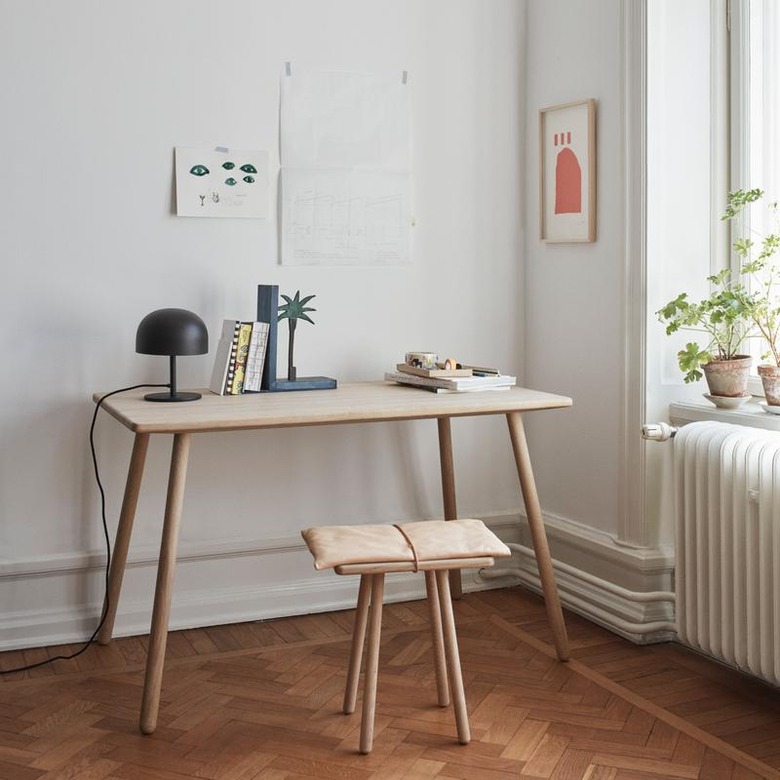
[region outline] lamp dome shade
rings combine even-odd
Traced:
[[[136,352],[143,354],[177,356],[206,354],[208,350],[208,332],[205,323],[195,314],[187,310],[176,308],[166,308],[156,310],[145,316],[138,326],[136,337]]]

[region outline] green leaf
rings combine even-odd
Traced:
[[[704,364],[711,361],[711,354],[706,350],[702,350],[699,345],[693,342],[686,343],[685,349],[679,351],[677,356],[680,369],[684,372],[684,382],[689,383],[700,380],[703,375],[699,369]]]

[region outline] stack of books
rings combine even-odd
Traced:
[[[238,395],[244,392],[260,392],[269,332],[269,322],[252,322],[224,319],[218,345],[209,389],[214,393],[220,395]]]
[[[385,373],[385,380],[416,387],[438,393],[452,393],[497,390],[506,390],[516,384],[516,377],[502,374],[497,369],[462,366],[455,368],[446,368],[424,369],[401,363],[396,366],[396,370]]]

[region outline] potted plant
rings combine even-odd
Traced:
[[[771,362],[760,364],[758,368],[768,405],[780,407],[780,271],[776,257],[780,244],[780,224],[777,201],[767,205],[776,230],[754,239],[749,237],[737,238],[733,244],[734,251],[741,258],[741,273],[750,278],[751,295],[748,300],[748,310],[758,335],[768,348],[760,357]],[[728,206],[723,220],[734,220],[746,207],[762,198],[764,194],[760,189],[740,190],[729,193]]]
[[[743,284],[732,281],[729,268],[720,272],[707,278],[711,285],[711,295],[697,302],[689,301],[687,293],[683,292],[655,313],[664,325],[667,335],[683,330],[701,331],[706,337],[706,343],[690,342],[678,354],[678,363],[687,384],[706,377],[711,399],[717,405],[731,405],[748,396],[747,383],[752,358],[740,351],[753,329],[749,293]],[[733,399],[724,402],[717,399]]]

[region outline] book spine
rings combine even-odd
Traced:
[[[402,363],[398,363],[396,369],[400,372],[426,378],[441,378],[468,377],[472,376],[472,369],[422,369]]]
[[[459,379],[436,378],[422,377],[397,371],[385,373],[385,380],[421,387],[428,389],[439,388],[457,391],[466,391],[474,389],[516,385],[516,378],[508,375],[500,375],[485,377],[466,377]]]
[[[389,372],[385,374],[385,379],[389,381],[394,381],[403,384],[410,384],[418,387],[431,388],[457,389],[452,380],[442,378],[424,377],[397,371],[393,372]]]
[[[233,343],[237,335],[237,321],[225,319],[223,323],[220,339],[218,341],[209,389],[214,393],[220,395],[224,395],[226,391],[226,385],[227,375],[232,363],[231,352]]]
[[[275,390],[276,384],[277,351],[278,315],[278,304],[279,290],[278,285],[258,285],[257,298],[257,321],[267,323],[269,327],[261,390],[270,391]]]
[[[225,379],[223,394],[230,394],[232,386],[235,371],[239,337],[240,333],[240,321],[235,321],[234,325],[234,329],[228,362],[228,368]]]
[[[243,391],[243,387],[252,326],[252,322],[243,322],[239,324],[234,366],[229,392],[232,395],[238,395]]]
[[[262,377],[268,339],[269,323],[263,322],[253,322],[244,381],[244,392],[259,392],[262,388]]]

